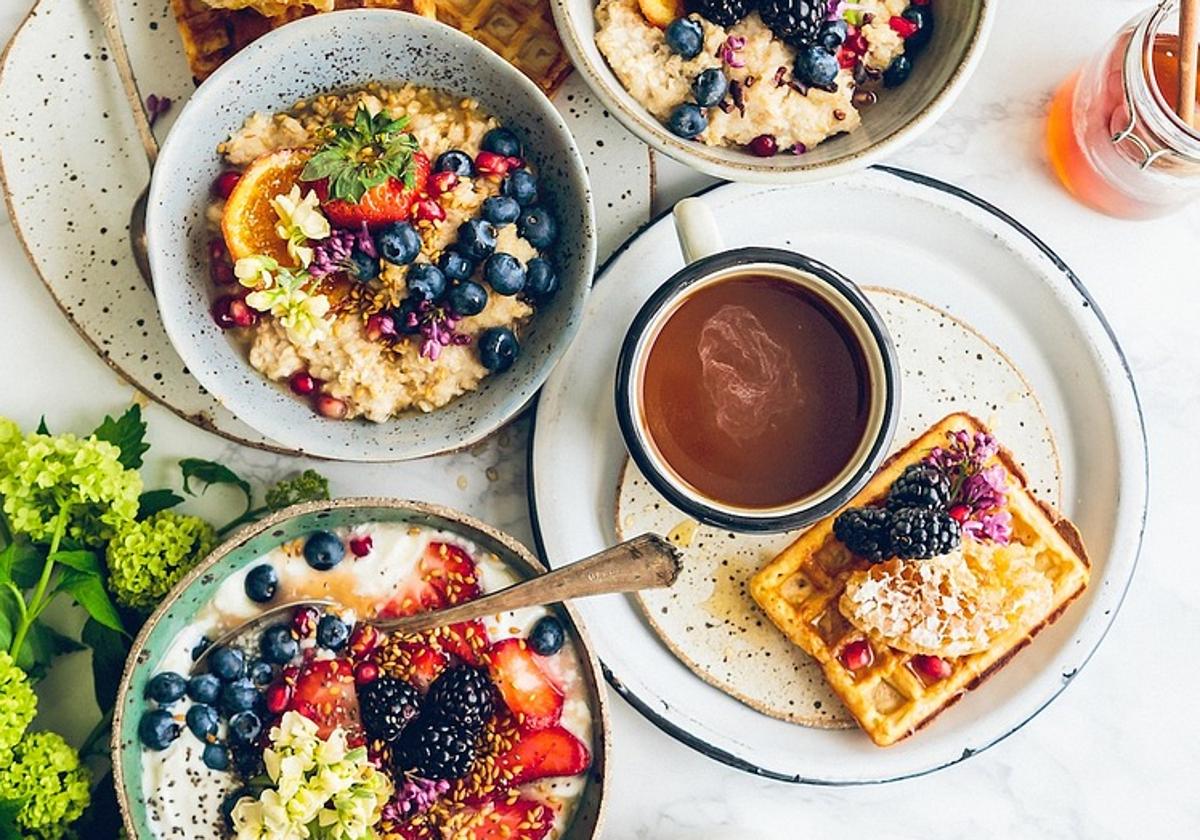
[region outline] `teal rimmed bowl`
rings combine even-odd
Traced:
[[[523,579],[545,572],[543,564],[520,542],[474,518],[446,507],[413,501],[382,498],[351,498],[294,505],[237,532],[208,556],[177,585],[148,620],[134,642],[122,679],[113,720],[112,762],[116,792],[127,834],[135,840],[150,840],[156,836],[143,788],[142,748],[137,737],[137,724],[145,707],[144,692],[166,650],[211,599],[226,578],[284,542],[317,530],[374,522],[414,524],[457,533],[494,555]],[[604,796],[608,775],[607,752],[609,728],[607,701],[600,678],[600,667],[576,612],[569,606],[560,604],[553,608],[567,627],[578,657],[592,715],[592,765],[575,814],[562,840],[588,840],[598,835],[603,818]]]

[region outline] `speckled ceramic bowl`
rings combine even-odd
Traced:
[[[386,10],[354,10],[313,16],[282,27],[247,46],[203,83],[186,105],[163,146],[152,181],[147,220],[149,248],[159,310],[170,341],[200,384],[241,420],[286,447],[321,457],[367,461],[405,460],[459,448],[483,438],[515,415],[539,388],[576,332],[595,265],[595,240],[592,202],[584,164],[561,116],[533,83],[487,48],[454,29],[418,16]],[[209,313],[213,290],[208,277],[204,215],[211,183],[223,166],[215,150],[253,111],[276,112],[314,94],[362,86],[371,81],[418,84],[477,99],[485,110],[519,131],[561,227],[555,257],[563,288],[530,325],[517,364],[505,374],[487,377],[476,390],[429,414],[409,413],[383,424],[331,421],[315,415],[309,405],[258,374],[235,343],[215,325]]]
[[[576,67],[602,102],[634,133],[657,150],[703,173],[730,180],[784,184],[824,179],[863,168],[897,151],[933,124],[946,111],[963,88],[981,56],[999,0],[934,0],[935,30],[931,41],[915,62],[913,74],[901,87],[884,91],[877,103],[863,110],[862,125],[854,132],[828,139],[804,155],[783,154],[763,159],[740,149],[709,146],[675,136],[626,91],[595,44],[595,0],[551,0],[560,36]]]
[[[114,714],[112,754],[116,790],[127,834],[135,840],[152,840],[155,836],[143,789],[142,751],[137,734],[138,721],[146,707],[143,697],[147,683],[169,646],[214,595],[224,579],[282,543],[316,530],[374,522],[407,523],[455,532],[499,558],[524,579],[545,572],[545,568],[527,548],[513,538],[469,516],[444,507],[417,502],[383,498],[352,498],[295,505],[241,530],[217,548],[173,590],[146,623],[134,643],[123,676]],[[592,766],[574,816],[562,840],[588,840],[600,834],[608,772],[607,752],[609,736],[608,710],[598,662],[575,610],[567,604],[552,608],[568,628],[568,635],[578,654],[592,718]]]

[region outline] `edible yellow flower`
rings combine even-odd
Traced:
[[[304,272],[296,273],[284,268],[274,277],[274,285],[251,293],[246,299],[247,305],[261,312],[268,312],[278,320],[293,341],[304,346],[310,346],[328,334],[329,323],[324,316],[329,312],[330,304],[326,296],[309,294],[302,286],[311,279]]]
[[[279,268],[278,262],[272,257],[260,254],[238,259],[235,264],[234,269],[235,275],[243,286],[254,289],[268,288],[274,284],[274,274]]]
[[[311,189],[302,199],[299,185],[294,185],[288,195],[278,195],[270,201],[279,219],[275,232],[280,238],[287,241],[288,254],[301,266],[306,268],[312,261],[315,251],[306,244],[311,240],[325,239],[332,233],[328,219],[319,211],[319,197]]]

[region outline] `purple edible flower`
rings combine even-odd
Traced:
[[[976,541],[990,541],[1000,544],[1006,544],[1010,541],[1012,534],[1012,515],[1006,510],[1002,509],[991,513],[981,513],[974,515],[962,524],[962,532]]]
[[[998,442],[990,435],[979,432],[972,434],[964,430],[948,432],[949,441],[945,447],[934,447],[923,461],[950,477],[952,489],[950,507],[962,506],[968,509],[967,516],[962,522],[962,532],[979,542],[986,540],[1006,544],[1011,538],[1011,517],[1004,508],[1007,500],[1007,490],[1004,469],[998,465],[986,466],[999,450]]]
[[[150,94],[146,99],[145,103],[147,112],[148,122],[152,128],[159,117],[166,114],[172,107],[172,100],[168,97],[161,97],[155,94]]]
[[[730,67],[735,68],[741,68],[745,67],[745,61],[736,54],[745,47],[746,41],[745,37],[729,35],[721,46],[718,53],[723,62]]]
[[[398,786],[392,798],[382,809],[382,818],[392,822],[400,822],[411,816],[425,812],[443,795],[450,789],[450,783],[445,780],[433,780],[406,773],[402,784]]]
[[[311,276],[319,279],[337,273],[356,273],[356,268],[352,259],[353,252],[356,248],[368,257],[376,258],[377,254],[373,240],[364,221],[359,231],[340,229],[333,230],[330,236],[316,243],[314,247],[314,256],[308,270]]]
[[[414,330],[422,336],[420,347],[420,355],[434,361],[439,358],[443,347],[454,345],[460,346],[469,344],[472,338],[468,335],[459,333],[455,330],[462,318],[449,307],[440,307],[427,300],[417,303],[414,310],[408,312],[405,323],[410,330]]]

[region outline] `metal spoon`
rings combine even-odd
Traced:
[[[93,0],[106,34],[106,39],[126,97],[131,110],[136,129],[152,172],[159,150],[130,64],[124,39],[120,28],[116,0]],[[148,182],[132,207],[129,226],[131,244],[134,260],[147,285],[153,291],[146,240],[145,217],[149,186]]]
[[[544,605],[592,595],[619,593],[670,586],[677,578],[680,568],[680,554],[667,540],[652,534],[644,534],[571,564],[472,601],[443,609],[394,618],[363,618],[358,620],[388,633],[412,634],[525,607]],[[227,643],[287,612],[302,606],[337,607],[337,602],[325,599],[302,599],[278,605],[231,629],[206,648],[193,664],[192,673],[197,672],[210,651]]]

